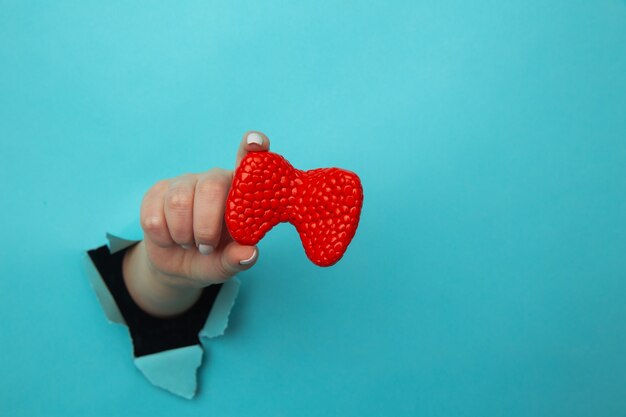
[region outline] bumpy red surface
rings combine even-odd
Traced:
[[[320,266],[331,266],[343,256],[357,229],[363,200],[363,190],[358,176],[352,172],[336,168],[327,168],[303,171],[294,168],[280,155],[270,152],[250,152],[242,161],[234,176],[232,187],[228,196],[225,217],[227,227],[234,240],[243,245],[255,245],[272,227],[281,222],[289,222],[295,226],[300,236],[307,256],[314,263]]]

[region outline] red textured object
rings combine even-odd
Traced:
[[[225,217],[227,227],[234,240],[243,245],[254,245],[263,238],[267,232],[280,222],[289,222],[296,227],[308,258],[318,266],[329,266],[335,264],[344,254],[356,231],[360,216],[363,199],[363,190],[358,176],[352,172],[337,168],[326,168],[304,171],[296,169],[280,155],[270,152],[251,152],[246,155],[234,175],[232,186],[227,199]]]

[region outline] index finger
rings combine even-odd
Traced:
[[[246,156],[248,152],[257,151],[269,151],[270,143],[268,137],[264,134],[260,132],[256,131],[249,131],[244,134],[237,152],[235,168],[236,170],[240,164],[242,159]]]

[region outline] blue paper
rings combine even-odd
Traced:
[[[200,366],[204,347],[200,344],[183,348],[174,349],[140,357],[135,359],[135,364],[149,381],[154,385],[185,398],[190,399],[195,396],[197,384],[196,369]],[[234,277],[223,284],[206,321],[198,336],[206,338],[211,338],[223,335],[228,325],[229,316],[239,290],[240,282]],[[104,311],[109,321],[120,324],[126,324],[112,295],[89,257],[85,256],[86,271],[91,284]],[[134,239],[121,237],[107,232],[108,245],[112,254],[138,242]]]
[[[196,394],[197,384],[196,372],[202,361],[203,353],[203,349],[198,345],[195,345],[186,347],[174,349],[136,358],[134,362],[137,367],[151,383],[158,387],[162,388],[182,397],[189,399],[193,398]]]
[[[200,337],[211,338],[223,335],[228,325],[229,316],[233,306],[239,290],[240,283],[236,278],[232,278],[226,282],[223,283],[219,293],[215,300],[204,327],[200,332]]]

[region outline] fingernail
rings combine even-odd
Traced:
[[[248,134],[246,140],[247,144],[253,144],[253,143],[258,145],[261,146],[263,145],[263,137],[259,134],[255,132],[251,132],[253,133]]]
[[[252,263],[255,259],[257,255],[257,251],[255,248],[253,253],[248,259],[242,260],[238,263],[241,265],[248,265]]]
[[[200,244],[198,247],[199,252],[204,255],[208,255],[212,253],[214,251],[214,247],[211,245],[204,244]]]
[[[184,244],[180,246],[182,247],[182,248],[186,250],[190,250],[188,249],[192,248],[192,245],[188,244]]]

